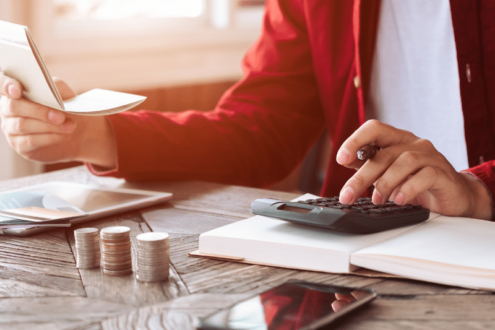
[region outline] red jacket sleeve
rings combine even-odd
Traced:
[[[108,117],[116,139],[118,159],[118,165],[115,170],[102,172],[88,164],[89,169],[95,174],[116,176],[132,180],[150,180],[154,179],[177,180],[196,179],[251,186],[264,186],[284,178],[303,158],[324,129],[324,117],[317,90],[307,33],[305,28],[304,9],[298,1],[271,0],[267,2],[261,36],[249,49],[242,63],[244,78],[224,94],[215,109],[209,112],[187,111],[180,113],[162,113],[151,111],[141,111],[134,113],[124,113]]]
[[[495,203],[494,196],[495,198],[495,161],[489,161],[482,164],[468,169],[462,172],[467,172],[471,173],[477,177],[485,186],[489,190],[492,200],[492,220],[495,220],[495,213],[494,209]]]

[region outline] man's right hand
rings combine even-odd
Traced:
[[[116,154],[114,138],[107,120],[102,116],[79,116],[70,114],[32,102],[22,97],[23,87],[19,82],[0,73],[0,92],[2,96],[0,102],[0,109],[1,127],[11,147],[26,159],[47,163],[71,161],[75,160],[87,162],[107,168],[114,168],[116,164]],[[68,99],[77,95],[64,81],[55,78],[54,81],[62,99]]]

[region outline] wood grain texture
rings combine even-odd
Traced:
[[[98,322],[111,316],[126,312],[130,308],[124,305],[82,297],[67,297],[63,298],[53,297],[47,298],[34,298],[28,299],[22,298],[0,299],[0,329],[64,329],[76,327],[91,323]]]
[[[491,324],[491,329],[495,323],[495,315],[493,311],[495,304],[495,296],[491,295],[427,295],[425,296],[410,297],[406,299],[377,299],[364,309],[350,317],[346,317],[336,329],[452,329],[488,329],[486,325]]]
[[[85,292],[73,256],[63,229],[58,229],[51,232],[30,237],[22,237],[0,236],[0,297],[31,297],[54,296],[84,296]]]
[[[244,217],[234,217],[230,215],[220,214],[191,210],[187,210],[179,208],[175,205],[169,204],[171,205],[164,205],[159,208],[156,207],[152,210],[142,212],[143,218],[153,231],[157,231],[166,232],[172,234],[200,234],[208,231],[234,222],[246,218]]]
[[[188,294],[187,288],[172,266],[170,270],[169,280],[155,283],[143,283],[136,280],[134,274],[125,276],[110,276],[103,274],[101,268],[89,269],[80,269],[81,278],[88,297],[115,302],[131,306],[141,306],[171,299]],[[78,228],[89,227],[103,228],[117,225],[131,227],[131,236],[133,263],[133,270],[136,271],[137,255],[137,249],[136,236],[142,233],[150,231],[149,227],[142,220],[138,213],[127,213],[80,225],[67,229],[69,240],[75,254],[75,243],[73,231]]]
[[[197,294],[178,298],[172,301],[139,308],[108,319],[102,322],[102,328],[106,330],[125,329],[160,329],[173,330],[178,329],[189,330],[193,330],[197,318],[205,316],[219,309],[227,307],[249,296],[249,294],[226,295],[220,294]]]
[[[177,208],[205,213],[210,213],[218,215],[225,215],[240,219],[252,216],[250,206],[253,201],[258,198],[267,197],[278,198],[284,200],[289,200],[298,196],[296,194],[281,192],[269,191],[262,189],[226,185],[207,182],[193,181],[188,181],[184,182],[143,183],[126,183],[125,187],[141,189],[147,189],[174,193],[171,203]]]

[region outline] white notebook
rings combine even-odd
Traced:
[[[46,66],[27,27],[7,22],[0,21],[0,70],[6,75],[19,81],[24,87],[24,97],[34,102],[56,109],[70,113],[82,115],[107,115],[128,110],[142,103],[147,98],[142,96],[100,89],[94,89],[67,100],[62,100]]]
[[[481,220],[443,216],[432,212],[429,220],[421,224],[373,234],[363,235],[340,233],[320,228],[295,224],[272,218],[257,216],[221,227],[199,235],[199,250],[191,255],[218,256],[243,262],[291,268],[336,273],[351,273],[361,267],[420,280],[470,288],[495,290],[495,258],[493,254],[495,250],[495,223]],[[312,195],[304,195],[297,199],[306,199],[316,197]]]

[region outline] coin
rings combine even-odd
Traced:
[[[169,238],[169,234],[168,233],[158,232],[147,232],[149,233],[144,233],[136,236],[136,238],[139,243],[144,242],[154,242],[158,241],[159,242],[164,241],[164,240]]]
[[[104,228],[99,232],[102,234],[117,234],[128,233],[130,232],[130,228],[125,226],[111,226],[113,227],[108,227]]]
[[[162,281],[168,278],[170,261],[169,260],[169,253],[170,249],[169,242],[169,233],[151,232],[138,235],[136,239],[138,249],[137,254],[138,258],[137,262],[136,277],[139,281],[150,282]]]
[[[103,268],[103,273],[107,275],[114,276],[120,276],[132,274],[132,268],[121,270],[108,270]]]
[[[96,228],[81,228],[74,230],[74,234],[77,235],[86,235],[93,234],[97,235],[98,233],[98,229]]]
[[[130,235],[130,228],[123,226],[114,226],[102,229],[100,233],[101,247],[101,266],[105,275],[117,276],[126,275],[132,273],[132,259]]]
[[[100,257],[101,253],[99,243],[98,228],[80,228],[75,230],[74,231],[75,244],[76,252],[76,267],[82,269],[89,269],[97,267],[100,265]]]

